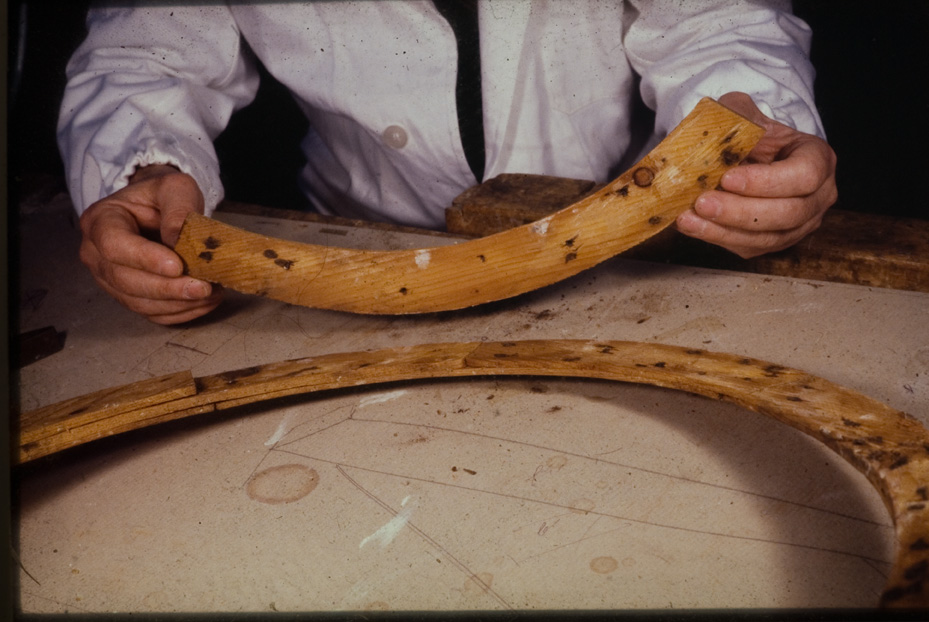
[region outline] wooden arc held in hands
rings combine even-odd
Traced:
[[[704,99],[665,139],[631,169],[593,195],[539,221],[490,236],[450,246],[416,250],[390,251],[357,250],[296,243],[250,233],[197,214],[188,215],[175,248],[184,261],[188,275],[221,284],[239,292],[264,296],[297,305],[371,314],[408,314],[458,309],[515,296],[556,282],[583,271],[651,237],[674,222],[677,216],[691,207],[699,193],[717,186],[723,173],[740,162],[763,136],[765,130],[712,100]]]
[[[173,419],[289,395],[370,384],[429,378],[505,375],[580,377],[649,384],[732,402],[781,421],[821,441],[865,474],[881,495],[894,522],[896,538],[895,562],[880,603],[885,606],[929,608],[929,431],[913,417],[863,395],[809,374],[750,358],[665,345],[629,342],[553,340],[543,341],[433,344],[358,353],[326,355],[270,364],[195,379],[187,371],[86,395],[22,415],[18,462],[24,462],[95,439]]]

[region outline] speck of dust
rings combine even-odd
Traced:
[[[423,269],[427,268],[431,260],[431,254],[429,250],[418,250],[415,254],[415,262],[418,268]]]

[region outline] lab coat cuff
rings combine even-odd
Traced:
[[[171,165],[194,179],[203,195],[205,215],[209,216],[213,213],[224,194],[216,167],[204,166],[189,158],[181,157],[174,153],[161,149],[156,146],[149,146],[148,148],[133,155],[117,176],[112,185],[112,191],[115,192],[127,186],[130,178],[139,168],[152,165]]]

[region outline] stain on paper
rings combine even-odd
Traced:
[[[310,494],[317,486],[319,482],[319,476],[316,470],[301,464],[287,464],[269,468],[259,472],[249,479],[246,485],[246,492],[251,499],[268,504],[275,504],[292,503]]]

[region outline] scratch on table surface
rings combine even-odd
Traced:
[[[24,595],[25,596],[38,599],[55,604],[62,608],[64,614],[73,613],[73,609],[83,613],[90,613],[91,610],[74,604],[74,603],[65,602],[52,598],[34,593],[27,590],[22,590],[20,601]]]
[[[819,311],[824,306],[820,303],[813,302],[809,302],[800,305],[794,306],[776,308],[758,311],[754,312],[755,315],[764,314],[789,312],[796,313]]]
[[[677,525],[651,520],[646,520],[593,509],[586,514],[605,517],[643,526],[746,542],[754,542],[842,556],[864,561],[870,561],[882,564],[890,563],[888,561],[859,553],[832,548],[760,537],[743,535]],[[392,509],[363,488],[345,472],[346,468],[435,485],[452,489],[457,489],[480,493],[526,503],[530,503],[572,511],[573,506],[550,501],[470,486],[450,483],[403,473],[397,473],[356,465],[347,464],[290,451],[283,452],[310,458],[335,465],[340,472],[365,494],[393,513]],[[423,532],[411,524],[410,527],[429,542],[450,556],[449,552]],[[457,564],[461,564],[456,559],[451,558]]]
[[[414,427],[422,427],[439,432],[449,432],[496,442],[507,442],[526,447],[554,452],[566,456],[636,471],[668,478],[686,483],[745,495],[801,508],[863,523],[886,529],[893,529],[890,524],[825,508],[752,491],[668,473],[655,469],[605,459],[598,457],[532,443],[477,432],[439,426],[393,421],[391,425]],[[286,446],[291,446],[319,432],[336,427],[350,420],[360,423],[385,423],[378,420],[361,418],[356,415],[355,406],[347,417],[314,432],[273,447],[272,450],[282,451]],[[386,395],[391,397],[398,391],[385,394],[378,394],[370,398],[379,398]],[[287,450],[287,453],[318,459],[295,451]]]
[[[446,557],[453,565],[504,607],[508,609],[515,608],[510,604],[475,573],[440,543],[434,539],[421,529],[408,522],[408,526],[411,530]],[[345,467],[350,465],[334,463],[338,472],[367,497],[392,514],[399,513],[371,492],[365,488],[346,471]],[[363,468],[359,470],[371,471]]]
[[[397,473],[386,470],[350,464],[313,455],[309,452],[292,449],[295,441],[273,446],[270,452],[280,452],[331,464],[358,489],[392,514],[397,515],[397,511],[365,489],[347,473],[346,469],[350,469],[425,483],[447,488],[465,490],[513,500],[525,503],[531,503],[571,511],[573,506],[507,492],[481,488],[474,485],[455,484],[407,473]],[[673,475],[651,469],[604,460],[599,458],[522,441],[438,426],[392,421],[393,425],[420,427],[441,431],[446,431],[499,442],[504,441],[530,447],[561,453],[565,455],[663,476],[689,483],[741,493],[869,524],[879,528],[891,528],[887,525],[867,519],[759,493]],[[611,518],[652,528],[665,529],[740,541],[755,542],[839,555],[877,564],[888,564],[887,560],[872,557],[851,551],[800,543],[676,525],[654,520],[647,520],[599,510],[592,510],[587,513],[596,517]],[[408,527],[447,556],[466,574],[480,584],[480,579],[446,549],[424,532],[408,521]],[[327,427],[335,427],[350,420],[360,423],[384,423],[379,421],[351,416]],[[485,589],[501,602],[506,602],[491,590],[489,585]]]
[[[359,545],[359,548],[364,548],[369,542],[376,542],[383,548],[389,545],[399,534],[409,521],[413,509],[413,505],[407,506],[411,496],[406,496],[401,503],[401,510],[394,515],[388,522],[372,534],[364,538]]]
[[[737,493],[807,509],[888,529],[892,529],[892,525],[857,516],[794,501],[771,495],[764,494],[731,486],[713,483],[626,463],[603,459],[599,457],[569,451],[538,444],[485,434],[477,432],[439,426],[392,421],[390,425],[417,427],[422,427],[439,432],[451,432],[484,439],[496,442],[506,442],[521,446],[549,451],[566,456],[636,471],[659,476],[691,484]],[[383,421],[353,417],[354,422],[378,423],[382,425]],[[536,474],[543,472],[537,469]]]
[[[281,444],[282,438],[277,440],[274,444],[268,445],[268,451],[264,452],[252,470],[242,483],[243,487],[247,485],[248,481],[252,478],[265,461],[275,450],[284,445],[295,443],[342,424],[346,421],[351,419],[355,411],[355,407],[353,405],[348,415],[335,422],[301,436]],[[298,423],[288,430],[288,434],[309,425],[318,420],[316,417],[310,420]],[[344,409],[348,407],[343,406],[328,411],[322,415],[324,417]]]
[[[395,391],[377,394],[361,399],[359,403],[359,407],[364,407],[387,402],[397,399],[407,394],[408,390],[401,389]]]
[[[168,346],[180,348],[194,352],[205,356],[209,356],[211,354],[198,349],[198,348],[182,344],[171,341],[167,341],[164,346]]]
[[[285,415],[272,435],[264,444],[267,447],[271,447],[277,443],[286,435],[289,430],[288,427],[293,418],[294,414],[295,413],[291,412]]]

